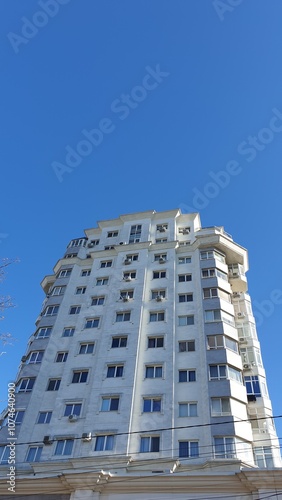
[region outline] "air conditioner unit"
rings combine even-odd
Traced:
[[[243,368],[246,369],[250,369],[251,368],[251,364],[247,363],[245,364],[243,364]]]
[[[70,414],[68,417],[69,422],[74,422],[78,420],[78,416],[74,414]]]
[[[87,442],[91,441],[92,437],[92,436],[91,432],[87,433],[83,433],[81,439],[83,440],[81,441]]]
[[[124,264],[127,265],[131,264],[132,262],[132,260],[128,258],[127,257],[124,261]]]
[[[125,282],[126,281],[129,282],[133,279],[129,276],[127,276],[123,278]]]
[[[163,296],[159,295],[156,296],[156,301],[160,302],[161,301],[163,300]]]
[[[160,265],[161,263],[165,263],[166,261],[166,259],[162,257],[160,259],[159,257],[159,261]]]
[[[52,441],[49,435],[47,435],[43,437],[43,444],[46,445],[51,445],[52,443]]]
[[[236,298],[237,297],[238,299],[241,295],[240,292],[233,292],[233,297]]]
[[[189,229],[183,229],[182,232],[182,234],[189,234],[190,230],[189,232]]]
[[[240,337],[239,340],[240,343],[248,343],[248,342],[244,337]]]
[[[94,247],[94,243],[93,242],[89,242],[91,243],[88,243],[87,247],[88,245],[88,248],[90,248]]]
[[[126,297],[122,297],[120,298],[124,301],[122,302],[126,302],[129,301],[129,297],[125,296]]]
[[[243,312],[238,312],[237,315],[238,318],[244,318],[245,317],[245,313]]]
[[[165,226],[159,226],[158,229],[159,232],[165,232],[166,230]]]
[[[231,277],[235,278],[239,277],[239,276],[238,272],[233,272]]]
[[[126,242],[119,242],[119,245],[126,245],[128,243]]]
[[[21,361],[22,363],[26,362],[27,358],[27,356],[22,356]]]

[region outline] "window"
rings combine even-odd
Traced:
[[[27,453],[26,460],[24,461],[29,462],[36,462],[40,461],[41,454],[43,449],[43,446],[30,446]]]
[[[209,311],[204,311],[205,321],[206,322],[212,322],[221,321],[221,311],[219,310],[207,310]]]
[[[65,292],[66,287],[64,286],[57,286],[55,287],[54,287],[51,293],[52,297],[53,296],[63,295]]]
[[[261,392],[259,380],[258,376],[245,376],[244,379],[245,384],[247,392],[247,395],[253,395],[257,397],[259,397],[261,396]]]
[[[192,281],[192,274],[180,274],[182,275],[178,275],[178,281],[181,282],[188,282]]]
[[[85,246],[86,242],[86,238],[79,238],[81,239],[77,239],[71,240],[70,244],[67,246],[70,247]]]
[[[29,354],[27,362],[29,364],[37,364],[41,363],[43,358],[44,352],[45,351],[34,351]]]
[[[97,278],[96,281],[96,286],[99,286],[108,285],[109,279],[108,277],[105,277],[101,278]]]
[[[132,225],[131,227],[129,239],[129,243],[135,243],[140,242],[141,237],[141,233],[142,227],[141,225]]]
[[[128,281],[132,280],[130,279],[135,279],[136,277],[136,271],[132,271],[128,272],[124,272],[123,275],[123,280]]]
[[[218,296],[218,289],[216,288],[204,288],[203,291],[203,295],[204,299],[209,298],[219,297]]]
[[[72,337],[74,334],[75,328],[71,327],[68,327],[64,328],[62,336],[65,337]]]
[[[238,353],[238,349],[237,342],[230,338],[222,335],[213,335],[207,337],[207,343],[208,349],[223,349],[224,347]]]
[[[211,380],[215,379],[218,380],[222,379],[226,379],[227,377],[226,365],[210,365],[209,369],[210,379]]]
[[[179,403],[179,417],[193,417],[197,416],[197,403],[187,402],[185,403]]]
[[[49,379],[47,387],[47,391],[58,391],[60,386],[61,380],[62,379],[57,379],[53,378],[55,379]]]
[[[7,464],[10,457],[10,448],[8,446],[2,445],[0,447],[0,464],[2,465]]]
[[[149,321],[151,322],[155,322],[164,321],[165,319],[165,312],[163,311],[159,311],[161,312],[150,312]]]
[[[274,468],[274,466],[271,448],[270,446],[262,446],[260,447],[255,447],[254,450],[255,464],[260,468]]]
[[[118,411],[119,407],[119,397],[104,397],[102,398],[101,411],[109,412],[107,411]]]
[[[209,369],[210,380],[215,380],[228,379],[235,380],[239,382],[242,382],[241,373],[240,371],[234,368],[227,365],[211,365],[210,364]]]
[[[87,382],[88,374],[88,370],[83,370],[79,371],[75,371],[73,372],[72,383],[85,383]]]
[[[186,226],[188,227],[179,227],[178,229],[178,233],[181,234],[189,234],[190,232],[190,227]]]
[[[17,392],[31,392],[33,388],[35,381],[35,377],[31,378],[22,378],[19,383],[17,390]]]
[[[57,314],[59,309],[59,305],[55,305],[53,306],[48,306],[45,311],[44,314],[44,316],[52,316]]]
[[[56,362],[66,362],[68,356],[68,352],[58,352],[56,358]]]
[[[195,340],[192,340],[188,341],[181,341],[177,344],[179,344],[179,352],[190,352],[195,351]]]
[[[124,366],[122,365],[108,365],[107,372],[107,378],[116,378],[121,377],[123,376],[123,372]]]
[[[143,401],[143,412],[161,412],[161,398],[159,397],[153,397],[151,398],[144,398]]]
[[[16,425],[20,425],[22,422],[24,417],[25,411],[23,410],[16,410],[15,413],[14,418],[14,422]]]
[[[179,301],[180,303],[187,302],[192,302],[193,300],[193,294],[191,293],[187,293],[189,294],[179,294]]]
[[[190,240],[185,240],[187,241],[179,241],[179,247],[189,245],[191,244]]]
[[[203,291],[203,295],[204,299],[212,299],[216,297],[220,297],[218,298],[228,301],[226,302],[231,302],[230,294],[226,292],[220,288],[204,288]]]
[[[36,334],[36,338],[46,338],[50,337],[52,330],[52,328],[50,327],[46,327],[42,328],[39,328],[38,332]]]
[[[103,296],[95,296],[97,297],[92,297],[92,301],[91,304],[92,306],[99,305],[104,305],[105,299],[105,297]]]
[[[77,287],[76,290],[75,294],[79,295],[81,294],[85,294],[86,290],[86,287]]]
[[[184,257],[179,257],[178,260],[178,264],[190,264],[191,262],[191,257],[189,256],[182,256]]]
[[[59,272],[58,277],[59,278],[65,277],[69,277],[72,271],[72,269],[70,268],[66,269],[63,269]]]
[[[179,441],[179,457],[195,458],[199,456],[199,446],[197,441]]]
[[[88,243],[88,247],[93,247],[99,245],[100,240],[98,239],[94,239],[96,240],[90,240],[89,245]]]
[[[165,232],[168,228],[168,224],[164,223],[166,224],[159,224],[156,226],[156,230],[160,232]]]
[[[166,296],[166,290],[164,289],[161,289],[157,290],[152,290],[151,292],[151,296],[152,300],[160,300],[165,298]]]
[[[117,312],[116,315],[116,322],[123,322],[130,321],[130,318],[131,314],[128,310],[127,312]]]
[[[112,341],[111,348],[115,348],[126,347],[127,345],[127,337],[125,336],[120,336],[118,337],[112,337]]]
[[[260,367],[262,367],[262,361],[260,351],[258,348],[254,347],[240,347],[240,352],[243,363],[250,363],[254,366],[256,365]]]
[[[211,398],[211,415],[214,416],[226,416],[231,414],[230,398],[226,398],[222,397],[224,398]]]
[[[156,238],[156,244],[161,243],[166,243],[167,242],[167,238]]]
[[[223,272],[218,269],[214,268],[209,268],[211,269],[202,269],[202,278],[218,277],[226,281],[228,281],[228,277],[226,273]]]
[[[96,318],[86,318],[85,324],[84,327],[85,329],[92,328],[97,328],[99,327],[100,319],[99,317],[94,317]]]
[[[140,448],[140,453],[151,452],[159,452],[160,444],[160,437],[158,436],[149,436],[147,437],[141,437]]]
[[[38,425],[39,424],[50,423],[52,415],[52,411],[41,411],[43,412],[39,412],[37,420]]]
[[[159,336],[157,337],[148,337],[148,348],[160,348],[164,347],[164,338],[163,336]]]
[[[100,267],[103,268],[107,268],[112,267],[112,260],[108,260],[106,261],[101,261]]]
[[[69,313],[70,314],[74,315],[75,314],[79,314],[81,309],[81,306],[76,305],[78,306],[73,305],[75,306],[71,306]]]
[[[91,272],[91,270],[89,269],[85,269],[81,271],[81,276],[84,277],[89,276]]]
[[[128,264],[129,264],[131,263],[129,262],[138,261],[138,254],[127,254],[126,257],[125,261],[130,261],[128,262],[124,262]]]
[[[107,245],[103,248],[106,250],[111,250],[115,248],[115,246],[113,245]]]
[[[73,439],[62,439],[58,440],[56,445],[55,452],[54,454],[58,456],[65,456],[70,455],[73,453],[72,452],[74,441]]]
[[[192,382],[196,381],[196,370],[187,369],[185,370],[179,370],[179,382]]]
[[[135,290],[124,290],[120,291],[120,299],[126,301],[130,299],[133,299],[134,291]]]
[[[145,374],[145,378],[162,378],[163,374],[163,367],[160,365],[154,365],[150,366],[146,366]]]
[[[154,259],[155,263],[157,261],[161,261],[162,264],[164,262],[167,261],[167,254],[165,253],[159,253],[154,255]]]
[[[107,237],[117,237],[118,235],[118,231],[110,231],[107,233]]]
[[[113,450],[114,440],[114,435],[101,435],[96,437],[95,447],[95,451],[108,451]]]
[[[65,255],[64,258],[68,259],[77,257],[78,253],[72,253]]]
[[[153,271],[153,279],[166,278],[166,271]]]
[[[214,440],[214,457],[217,458],[235,458],[235,439],[232,437],[215,437]]]
[[[81,343],[80,345],[79,354],[92,354],[94,351],[94,343]]]
[[[179,326],[183,326],[194,325],[194,315],[188,315],[184,316],[179,316],[178,319],[178,324]]]
[[[225,264],[225,256],[222,254],[214,250],[210,251],[204,251],[200,252],[200,259],[202,260],[213,259],[211,258],[216,259]]]
[[[73,415],[80,416],[82,407],[82,404],[80,403],[69,403],[65,405],[64,416],[66,416]]]

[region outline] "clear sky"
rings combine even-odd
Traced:
[[[18,338],[13,346],[5,346],[1,358],[1,407],[5,406],[7,383],[15,377],[28,338],[35,330],[35,324],[44,296],[39,284],[45,274],[49,274],[71,238],[83,236],[83,229],[95,226],[97,220],[115,218],[121,214],[154,209],[159,211],[180,207],[185,211],[200,211],[203,226],[223,225],[237,242],[248,249],[250,266],[248,274],[249,289],[258,321],[258,330],[274,414],[282,415],[280,358],[282,349],[281,320],[282,307],[281,230],[282,111],[281,30],[282,6],[281,0],[142,0],[55,0],[2,2],[0,20],[1,48],[1,163],[2,167],[1,196],[0,252],[3,257],[19,258],[20,262],[10,267],[0,292],[12,295],[16,307],[6,312],[0,328]],[[278,435],[282,437],[282,418],[276,420]]]

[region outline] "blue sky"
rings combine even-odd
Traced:
[[[14,378],[28,338],[35,330],[34,324],[44,296],[39,284],[45,274],[49,274],[71,238],[82,236],[84,229],[95,226],[97,220],[115,218],[121,214],[152,209],[159,211],[178,207],[200,212],[203,226],[223,225],[236,241],[249,250],[250,269],[248,273],[249,291],[256,305],[254,309],[259,320],[258,332],[275,416],[282,414],[280,381],[281,325],[281,298],[277,299],[282,288],[280,215],[281,211],[282,125],[281,19],[282,7],[280,0],[243,0],[235,2],[230,0],[153,0],[93,1],[63,0],[51,1],[18,0],[1,6],[0,18],[2,85],[1,101],[2,129],[1,159],[2,167],[1,199],[0,252],[3,257],[19,258],[20,262],[10,267],[5,282],[1,285],[2,293],[12,295],[16,307],[6,312],[0,331],[10,333],[19,340],[12,346],[5,346],[1,360],[1,406],[5,405],[8,382]],[[276,419],[278,435],[282,437],[282,419]]]

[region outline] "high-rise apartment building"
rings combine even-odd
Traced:
[[[171,473],[178,468],[232,467],[239,463],[248,469],[263,469],[281,467],[281,460],[260,348],[246,278],[248,267],[247,251],[235,242],[222,227],[201,228],[199,214],[182,214],[180,209],[162,212],[149,211],[121,216],[117,219],[100,221],[97,228],[85,230],[85,237],[71,240],[64,254],[55,265],[53,274],[45,277],[41,283],[46,297],[20,366],[16,381],[16,428],[18,432],[16,451],[18,471],[51,471],[62,469],[67,460],[73,470],[95,464],[96,469],[118,470],[126,462],[132,474],[133,466],[152,467],[156,473],[163,473],[167,463]],[[4,413],[0,435],[1,465],[5,466],[9,452],[7,445],[8,428]]]

